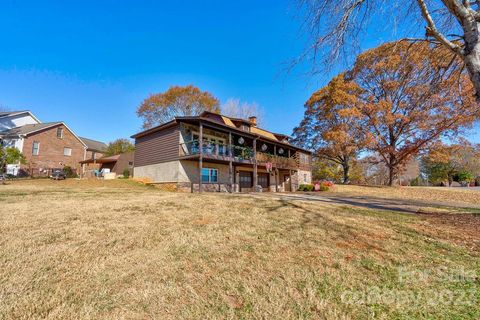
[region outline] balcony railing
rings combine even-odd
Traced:
[[[250,160],[254,160],[254,152],[252,148],[240,146],[232,146],[232,148],[233,158],[237,160],[244,160],[248,161]]]
[[[253,149],[248,147],[238,146],[232,146],[232,152],[230,153],[229,147],[227,144],[223,144],[204,141],[202,144],[202,152],[205,157],[216,158],[233,158],[237,161],[249,161],[253,160]],[[200,144],[198,140],[194,140],[186,143],[181,143],[179,147],[179,155],[183,156],[200,155]]]
[[[218,159],[228,161],[232,160],[238,162],[243,162],[252,163],[254,159],[254,152],[252,148],[243,146],[232,145],[231,153],[227,144],[223,144],[204,141],[202,145],[203,156],[207,158]],[[303,165],[300,161],[299,157],[296,154],[291,157],[286,157],[259,152],[257,152],[256,157],[257,163],[260,165],[264,165],[267,163],[271,163],[273,167],[286,169],[289,168],[294,169],[298,168],[302,169],[303,167],[307,168],[307,164]],[[198,140],[193,140],[179,145],[179,153],[180,157],[192,156],[200,154],[200,144]]]
[[[297,168],[298,164],[296,159],[292,157],[285,157],[259,152],[257,152],[257,162],[260,164],[272,163],[273,167],[282,168]]]

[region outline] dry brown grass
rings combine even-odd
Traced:
[[[463,188],[419,187],[373,187],[365,186],[343,185],[337,185],[333,192],[337,192],[345,194],[363,195],[384,198],[431,201],[445,202],[449,202],[453,204],[469,204],[480,205],[480,191]]]
[[[88,319],[111,318],[139,319],[152,318],[168,319],[255,318],[273,319],[344,318],[479,318],[478,295],[473,305],[437,304],[349,304],[341,301],[342,293],[350,290],[361,292],[377,287],[427,294],[432,290],[453,290],[461,293],[472,288],[478,291],[478,283],[449,281],[433,278],[407,282],[399,280],[398,267],[414,270],[433,270],[439,266],[452,270],[459,268],[480,273],[479,255],[476,251],[436,234],[423,217],[329,205],[242,197],[220,194],[181,194],[164,192],[125,181],[95,181],[87,183],[71,180],[64,182],[35,181],[14,183],[0,188],[0,319]]]

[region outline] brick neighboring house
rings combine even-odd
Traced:
[[[103,157],[106,150],[108,146],[105,143],[98,141],[82,137],[79,137],[85,144],[87,147],[87,151],[85,160],[92,159],[97,159]]]
[[[82,167],[82,174],[96,170],[101,169],[102,165],[95,160],[102,158],[107,148],[107,146],[105,143],[86,138],[82,137],[79,137],[84,143],[87,147],[85,158],[81,163]],[[93,161],[87,161],[91,159]]]
[[[67,166],[72,168],[76,173],[81,174],[82,170],[80,162],[85,160],[88,152],[96,152],[97,146],[103,143],[88,139],[89,145],[74,133],[64,122],[56,122],[42,123],[28,111],[20,111],[18,112],[6,112],[0,113],[0,126],[3,128],[0,131],[0,142],[6,147],[15,147],[20,150],[26,159],[26,164],[12,164],[7,166],[7,172],[16,175],[45,176],[49,174],[52,169],[63,168]],[[98,145],[93,145],[94,141]]]

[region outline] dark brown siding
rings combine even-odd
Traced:
[[[129,152],[131,153],[127,153],[121,154],[119,158],[112,169],[112,171],[116,173],[118,175],[122,175],[125,169],[129,169],[130,175],[134,174],[133,173],[134,153],[135,152]],[[132,165],[129,164],[131,163]]]
[[[135,152],[134,163],[135,167],[139,167],[149,165],[175,160],[179,158],[179,149],[180,133],[178,123],[174,126],[137,138],[135,142]]]

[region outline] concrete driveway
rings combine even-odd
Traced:
[[[379,210],[386,210],[414,214],[428,210],[428,208],[440,208],[473,209],[480,209],[480,205],[467,204],[463,203],[444,201],[426,201],[403,199],[384,198],[364,195],[360,196],[331,192],[323,193],[274,193],[252,194],[258,197],[267,197],[287,201],[303,201],[325,203],[358,207]]]

